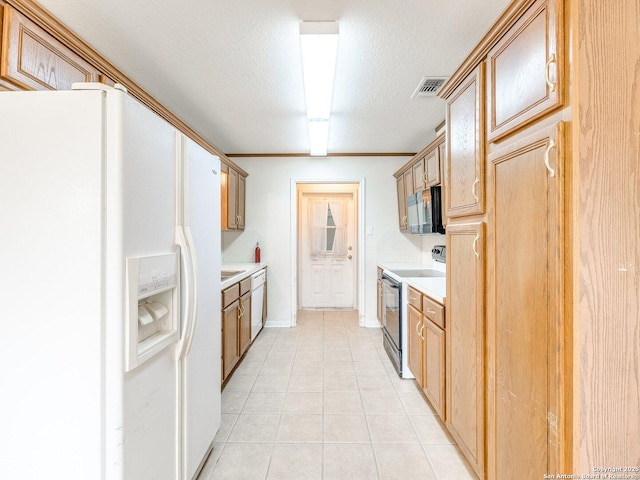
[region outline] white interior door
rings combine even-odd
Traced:
[[[299,185],[299,234],[299,308],[356,308],[356,240],[357,224],[357,185],[347,184],[331,185],[316,184],[312,185]]]

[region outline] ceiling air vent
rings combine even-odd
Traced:
[[[436,96],[441,87],[442,87],[448,78],[449,77],[423,77],[416,88],[411,97],[411,98],[418,97],[431,97]]]

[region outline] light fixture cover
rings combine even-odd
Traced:
[[[307,117],[311,150],[311,155],[326,155],[328,136],[328,129],[331,105],[337,53],[338,33],[338,21],[325,21],[323,22],[300,22],[300,33]],[[314,142],[323,142],[323,145],[319,145]]]

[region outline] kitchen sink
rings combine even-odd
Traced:
[[[221,273],[221,280],[224,281],[230,278],[243,272],[243,270],[222,270]]]
[[[394,274],[400,277],[406,278],[427,277],[444,277],[447,275],[443,272],[438,270],[430,269],[405,269],[403,270],[389,270]]]

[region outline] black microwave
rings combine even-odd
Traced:
[[[445,229],[442,223],[442,197],[441,186],[437,185],[407,197],[407,211],[408,229],[410,233],[415,234],[445,233]]]

